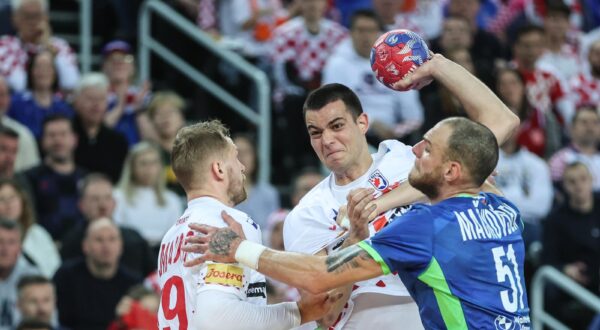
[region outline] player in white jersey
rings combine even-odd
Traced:
[[[388,140],[380,143],[378,152],[372,155],[372,164],[364,174],[355,180],[345,185],[338,185],[333,173],[313,188],[289,214],[284,224],[284,241],[286,251],[314,254],[331,253],[339,250],[348,236],[348,229],[336,223],[338,209],[346,203],[346,198],[350,191],[357,188],[374,188],[376,196],[382,195],[403,184],[406,180],[414,162],[414,155],[411,148],[395,140]],[[392,274],[356,283],[351,287],[350,298],[343,309],[341,317],[335,317],[333,325],[335,329],[362,329],[366,321],[373,325],[389,326],[388,318],[396,320],[396,326],[401,326],[397,322],[399,313],[404,316],[402,326],[411,329],[422,328],[418,314],[418,309],[398,276]],[[371,235],[385,227],[391,221],[409,208],[402,208],[383,213],[374,219],[369,225]],[[371,312],[362,314],[360,306],[365,306],[365,309],[372,309],[374,300],[384,300],[388,303],[380,307],[377,318],[373,320]]]
[[[266,283],[263,275],[249,268],[236,264],[211,263],[189,268],[184,267],[185,260],[199,255],[191,255],[181,250],[185,238],[194,234],[187,226],[192,222],[208,224],[218,227],[226,226],[221,217],[221,212],[227,212],[242,226],[245,236],[254,242],[261,243],[260,227],[246,214],[231,208],[246,198],[244,187],[244,167],[237,158],[237,149],[228,135],[227,129],[218,121],[209,121],[186,127],[178,132],[172,152],[172,167],[187,195],[188,207],[162,240],[158,264],[159,283],[162,291],[158,316],[160,329],[218,329],[222,330],[239,329],[288,329],[321,317],[328,311],[334,301],[326,296],[313,296],[298,302],[289,302],[273,305],[266,305]]]
[[[424,196],[405,183],[414,161],[411,147],[394,140],[387,140],[381,143],[377,153],[369,155],[365,134],[368,129],[368,120],[356,95],[346,86],[339,84],[330,84],[322,87],[309,96],[305,104],[305,118],[312,145],[323,164],[332,170],[331,174],[308,193],[290,213],[284,222],[284,243],[287,251],[315,254],[329,254],[355,242],[347,240],[348,230],[336,222],[338,209],[346,203],[346,197],[353,188],[375,187],[377,196],[395,190],[413,191],[413,200],[407,200],[407,204]],[[387,275],[339,289],[347,300],[339,303],[321,324],[336,329],[362,329],[368,327],[422,329],[417,307],[404,286],[397,276]],[[383,228],[389,221],[404,211],[389,211],[375,218],[370,225],[371,235]],[[404,320],[400,325],[398,319]]]
[[[333,172],[303,198],[298,206],[292,210],[286,219],[284,227],[284,242],[287,251],[324,255],[357,242],[343,239],[349,236],[347,231],[336,222],[337,209],[345,203],[347,194],[354,188],[375,188],[377,197],[391,191],[408,205],[424,197],[422,193],[411,187],[406,180],[415,159],[410,147],[396,141],[383,141],[376,154],[370,156],[365,135],[369,126],[368,116],[364,113],[357,96],[346,86],[339,84],[328,84],[312,92],[304,103],[304,116],[312,146],[322,163]],[[397,276],[383,276],[372,280],[360,282],[337,290],[344,293],[345,299],[341,299],[333,309],[323,323],[336,329],[362,329],[369,328],[396,329],[400,328],[413,329],[422,328],[416,304],[410,298],[408,292]],[[451,72],[442,65],[429,65],[420,72],[420,78],[405,87],[419,88],[429,83],[432,76],[460,100],[470,118],[492,129],[511,121],[504,112],[505,106],[501,103],[497,104],[482,100],[488,94],[475,95],[470,92],[476,90],[490,91],[480,81],[468,74]],[[376,217],[369,225],[371,236],[404,212],[405,210],[389,211]],[[434,55],[435,63],[448,61],[440,55]],[[379,205],[381,211],[390,208]]]

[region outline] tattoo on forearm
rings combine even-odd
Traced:
[[[327,257],[326,261],[327,267],[327,272],[336,272],[338,273],[350,268],[351,269],[359,267],[359,259],[365,260],[372,259],[364,250],[357,246],[353,245],[340,251],[333,254]]]
[[[229,255],[230,251],[230,246],[233,241],[239,237],[234,231],[228,228],[222,228],[217,230],[212,238],[209,243],[209,249],[213,254],[225,256]]]

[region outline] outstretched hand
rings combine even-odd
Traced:
[[[228,226],[220,228],[203,224],[192,223],[188,225],[194,231],[204,235],[197,235],[186,238],[186,244],[181,248],[185,252],[203,254],[202,256],[189,260],[184,263],[185,267],[190,267],[198,265],[208,261],[212,261],[226,263],[236,263],[235,254],[238,246],[245,238],[241,225],[223,210],[220,215]]]

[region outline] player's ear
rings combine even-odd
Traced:
[[[225,175],[222,163],[218,161],[213,161],[211,164],[211,171],[215,178],[222,180],[224,179]]]
[[[369,122],[368,115],[367,114],[363,112],[357,117],[356,122],[363,134],[367,134],[366,133],[368,130],[369,126]]]
[[[455,161],[449,161],[446,166],[445,168],[444,177],[446,182],[451,182],[461,178],[464,173],[462,173],[463,171],[462,167],[460,163]]]

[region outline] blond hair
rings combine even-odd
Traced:
[[[192,188],[203,184],[205,179],[204,172],[197,173],[198,168],[202,171],[209,168],[211,161],[215,158],[222,158],[231,145],[229,134],[229,130],[218,120],[211,120],[184,127],[180,129],[175,139],[171,156],[171,164],[174,172],[179,182],[186,191]]]
[[[123,193],[128,204],[132,205],[136,189],[136,185],[133,178],[133,169],[135,160],[141,155],[150,152],[155,152],[161,162],[161,166],[162,168],[157,179],[154,183],[152,187],[155,193],[157,204],[163,207],[166,203],[165,195],[166,187],[166,177],[163,164],[160,158],[160,149],[155,145],[146,141],[142,141],[134,145],[130,150],[127,156],[123,169],[121,177],[119,181],[118,186]]]
[[[158,109],[159,108],[167,104],[170,104],[181,112],[182,112],[186,105],[184,100],[177,94],[171,91],[162,91],[154,94],[148,106],[148,114],[151,119],[155,116]]]

